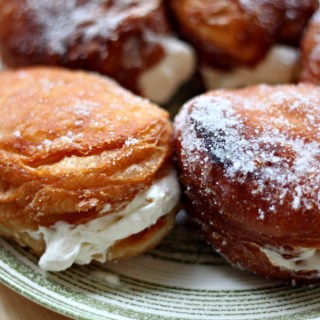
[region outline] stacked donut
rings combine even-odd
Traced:
[[[45,270],[60,271],[70,267],[73,263],[86,264],[92,261],[104,262],[131,257],[155,246],[172,227],[179,199],[179,187],[170,157],[172,153],[172,126],[168,119],[168,113],[147,101],[132,95],[111,80],[87,73],[51,68],[33,68],[0,72],[0,102],[2,114],[0,121],[0,234],[31,248],[41,257],[40,266]]]
[[[199,224],[208,242],[233,265],[270,278],[288,281],[313,282],[320,279],[320,238],[318,231],[320,224],[320,87],[320,65],[318,35],[320,20],[317,0],[261,0],[198,1],[188,0],[131,0],[72,0],[68,1],[0,0],[0,53],[6,68],[19,68],[0,73],[0,104],[3,115],[0,121],[0,234],[30,248],[40,256],[40,266],[45,270],[59,271],[70,267],[73,263],[86,264],[92,261],[106,262],[131,257],[155,246],[172,227],[180,198],[179,178],[183,193],[182,201],[187,211]],[[135,96],[107,78],[80,71],[68,71],[54,66],[95,71],[115,79],[118,83],[136,93],[160,103],[166,103],[181,85],[192,78],[197,65],[207,88],[224,88],[205,93],[186,102],[176,117],[173,129],[168,113],[147,100]],[[230,88],[265,82],[273,84],[299,81],[315,83],[272,86],[263,84],[235,90]],[[173,152],[178,175],[173,167]],[[47,67],[29,67],[34,65],[47,65]]]

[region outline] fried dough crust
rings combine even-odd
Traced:
[[[209,66],[227,69],[241,65],[248,66],[254,66],[262,60],[272,45],[279,42],[286,43],[292,45],[298,45],[302,32],[310,17],[318,6],[318,0],[306,0],[298,2],[290,0],[256,0],[252,1],[232,0],[220,0],[216,1],[206,0],[171,0],[167,2],[175,22],[183,37],[192,43],[197,50],[201,62]]]
[[[115,212],[126,206],[141,191],[149,187],[165,170],[167,161],[172,153],[172,127],[169,121],[167,112],[119,87],[116,83],[103,77],[88,73],[38,67],[13,71],[8,71],[0,73],[0,103],[2,114],[0,122],[0,224],[13,223],[17,229],[35,229],[39,226],[49,226],[60,220],[75,224],[84,223],[99,216],[101,208],[108,202]]]
[[[177,165],[181,182],[184,190],[184,200],[187,211],[198,221],[209,243],[234,265],[267,277],[289,281],[295,279],[304,282],[319,280],[319,272],[304,264],[303,249],[319,250],[320,206],[319,200],[320,188],[320,138],[319,134],[320,112],[320,88],[312,85],[301,84],[271,87],[262,85],[236,91],[220,90],[207,93],[192,100],[185,105],[175,120],[176,134],[175,142]],[[280,267],[272,263],[264,253],[265,249],[272,250],[293,266],[293,270]]]
[[[319,85],[320,83],[320,54],[319,56],[320,48],[320,43],[319,39],[320,33],[320,9],[318,9],[310,21],[306,29],[302,40],[301,47],[302,64],[301,79],[303,81],[310,82]]]
[[[175,18],[182,35],[194,45],[198,50],[200,56],[200,60],[210,65],[225,68],[232,67],[238,64],[254,65],[262,59],[275,39],[284,11],[282,1],[255,0],[247,3],[237,0],[231,0],[227,1],[223,0],[214,1],[202,0],[172,0],[167,2]]]
[[[300,0],[299,2],[292,0],[284,0],[285,9],[285,13],[282,26],[279,31],[279,36],[278,41],[289,45],[298,47],[300,45],[301,37],[307,24],[309,20],[313,14],[317,9],[319,5],[319,0]]]
[[[0,0],[0,50],[4,63],[10,67],[18,67],[32,65],[57,65],[66,67],[96,71],[114,78],[125,87],[139,94],[138,77],[142,72],[159,62],[164,57],[164,49],[154,38],[169,33],[170,29],[161,0],[116,1],[112,0],[97,1],[87,0],[56,1],[46,0]]]

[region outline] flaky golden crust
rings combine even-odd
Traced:
[[[276,31],[280,25],[284,10],[282,1],[251,1],[247,4],[238,0],[232,0],[228,1],[222,0],[215,1],[201,0],[172,0],[168,2],[182,34],[188,40],[193,43],[198,50],[200,55],[200,59],[210,65],[224,67],[231,67],[238,64],[254,65],[262,59],[275,39],[276,35]]]
[[[304,27],[318,4],[318,0],[307,0],[298,2],[290,0],[257,0],[251,1],[231,0],[227,1],[223,0],[214,1],[206,0],[168,0],[167,2],[174,19],[183,37],[194,45],[198,52],[201,62],[214,67],[229,68],[239,65],[254,66],[263,59],[271,46],[278,42],[282,42],[297,45]]]
[[[275,250],[284,260],[289,259],[303,248],[316,249],[320,248],[320,205],[319,201],[320,187],[320,138],[319,134],[320,112],[320,89],[314,85],[297,85],[272,87],[259,86],[237,91],[225,90],[213,91],[192,100],[185,105],[175,120],[176,134],[175,144],[178,170],[184,190],[184,200],[188,211],[200,224],[209,242],[233,264],[268,277],[285,280],[295,279],[316,280],[320,277],[318,272],[303,264],[298,265],[303,259],[290,260],[296,270],[289,270],[272,264],[262,250]]]
[[[165,168],[172,151],[172,128],[166,112],[147,101],[132,95],[108,79],[91,74],[60,69],[38,68],[18,70],[0,73],[0,102],[2,114],[0,121],[1,136],[0,141],[0,224],[9,221],[25,228],[36,229],[38,225],[49,226],[59,220],[63,220],[73,224],[83,223],[98,216],[101,208],[108,202],[115,212],[124,207],[141,191],[149,187]]]
[[[301,45],[302,67],[301,76],[301,80],[313,83],[319,85],[320,83],[320,43],[319,39],[320,33],[320,9],[318,9],[310,21],[307,27],[303,37]]]
[[[161,60],[164,54],[162,46],[154,39],[158,36],[168,34],[170,28],[164,13],[164,9],[160,0],[147,0],[121,1],[107,0],[101,1],[83,0],[59,1],[43,0],[0,0],[0,50],[4,63],[11,67],[45,64],[55,65],[96,71],[114,78],[124,86],[136,92],[140,90],[137,79],[144,70],[154,65]]]

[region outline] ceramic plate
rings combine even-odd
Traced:
[[[3,283],[30,299],[49,308],[73,318],[93,320],[108,319],[150,319],[154,320],[171,319],[235,319],[239,320],[260,319],[320,319],[320,288],[300,287],[292,287],[268,281],[230,267],[208,247],[198,234],[198,228],[188,220],[183,212],[177,217],[177,226],[169,236],[153,251],[126,262],[104,265],[76,266],[62,273],[45,273],[37,266],[37,258],[27,250],[4,240],[0,240],[0,278]]]

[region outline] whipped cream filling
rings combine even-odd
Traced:
[[[108,250],[116,241],[127,238],[129,236],[140,232],[156,223],[160,217],[170,212],[177,205],[180,195],[180,190],[175,171],[172,169],[168,175],[156,181],[146,190],[137,195],[130,204],[126,206],[123,210],[97,218],[84,224],[74,225],[61,221],[57,222],[49,228],[41,227],[36,231],[32,232],[28,232],[32,237],[36,239],[42,236],[46,245],[46,249],[39,262],[41,268],[48,271],[61,271],[66,269],[74,263],[81,264],[88,264],[94,259],[100,262],[105,262],[108,254]],[[107,202],[100,212],[104,213],[113,209]]]
[[[293,248],[293,250],[289,250],[282,247],[269,247],[259,248],[266,256],[269,260],[270,263],[274,266],[289,270],[294,272],[305,271],[316,271],[319,275],[320,271],[320,249],[312,248]]]
[[[278,84],[291,82],[296,80],[299,58],[299,54],[297,49],[283,45],[276,45],[271,48],[263,61],[253,68],[243,67],[235,68],[230,71],[223,71],[205,66],[201,67],[201,72],[205,85],[207,89],[228,88],[236,88],[259,83]]]
[[[139,80],[139,86],[143,95],[144,96],[157,103],[163,103],[167,102],[177,89],[177,88],[191,77],[195,69],[196,61],[194,52],[191,46],[173,37],[168,36],[166,37],[160,37],[155,39],[155,41],[161,44],[165,53],[163,58],[159,63],[142,73]]]

